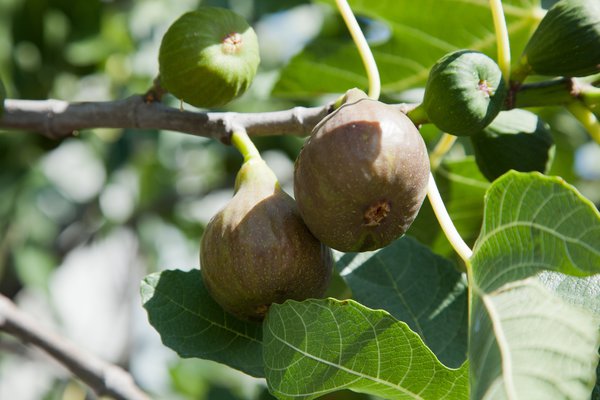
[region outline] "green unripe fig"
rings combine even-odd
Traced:
[[[221,106],[229,102],[246,91],[255,76],[259,61],[258,41],[255,32],[242,17],[227,9],[210,7],[203,7],[198,10],[184,14],[171,25],[162,39],[159,52],[159,62],[160,78],[162,87],[180,99],[194,106],[207,108]]]
[[[575,77],[591,75],[600,72],[600,0],[561,0],[549,9],[526,46],[521,59],[521,69],[541,75]]]
[[[482,53],[468,50],[460,50],[446,55],[436,62],[431,70],[427,82],[422,106],[430,122],[445,132],[459,136],[469,136],[479,131],[489,124],[501,110],[506,96],[506,87],[501,71],[495,61]]]
[[[426,146],[418,130],[406,115],[389,105],[366,98],[344,104],[318,124],[303,147],[295,163],[294,182],[294,193],[302,217],[313,234],[322,242],[332,248],[346,252],[374,250],[385,246],[405,233],[417,215],[425,196],[429,177],[429,162]]]
[[[288,299],[300,300],[323,296],[328,286],[333,266],[331,250],[320,243],[310,232],[300,217],[295,201],[281,189],[273,173],[261,158],[246,161],[237,175],[235,194],[229,203],[210,220],[202,237],[200,257],[203,281],[214,299],[227,311],[242,319],[261,321],[272,303],[280,303]]]
[[[516,109],[509,111],[502,111],[490,125],[480,132],[470,137],[479,169],[488,180],[492,181],[512,169],[522,172],[537,171],[546,173],[552,163],[554,152],[554,143],[549,126],[535,114],[521,109]]]

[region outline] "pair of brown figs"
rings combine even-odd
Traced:
[[[424,199],[429,176],[429,161],[424,141],[411,120],[399,110],[351,91],[345,103],[316,126],[300,153],[295,165],[294,200],[281,189],[274,174],[261,158],[252,158],[244,163],[237,177],[234,197],[208,224],[201,243],[201,269],[204,283],[215,300],[227,311],[245,320],[262,320],[271,304],[291,299],[299,300],[324,296],[334,267],[330,247],[345,252],[374,250],[385,246],[403,234],[413,221]]]

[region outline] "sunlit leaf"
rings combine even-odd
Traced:
[[[563,290],[559,289],[550,292],[531,276],[544,270],[548,270],[578,276],[585,276],[600,272],[600,215],[592,204],[559,178],[546,177],[538,173],[518,173],[513,171],[496,180],[486,194],[484,223],[472,257],[473,279],[473,307],[471,315],[469,356],[473,397],[491,399],[519,398],[536,399],[589,399],[595,380],[600,340],[599,329],[600,318],[593,314],[596,300],[564,301],[574,282],[564,282]],[[591,285],[592,296],[598,289]],[[547,278],[546,283],[548,287],[554,286]]]
[[[356,391],[377,395],[389,399],[465,399],[468,395],[467,363],[459,369],[447,369],[424,344],[419,336],[404,323],[393,318],[386,311],[369,309],[351,300],[338,301],[333,299],[299,301],[288,301],[282,305],[273,305],[264,324],[264,355],[266,376],[271,391],[280,399],[313,399],[326,393],[349,388]]]

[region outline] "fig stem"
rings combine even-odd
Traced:
[[[416,107],[408,111],[406,114],[416,126],[424,124],[429,122],[429,120],[422,104],[422,103]]]
[[[451,148],[456,141],[457,137],[453,135],[444,132],[442,136],[429,156],[430,160],[430,167],[432,171],[436,171],[445,155]]]
[[[501,0],[490,0],[489,2],[492,14],[497,44],[498,64],[502,73],[505,82],[509,82],[511,70],[511,60],[509,36]]]
[[[563,105],[574,101],[583,89],[570,78],[563,78],[546,81],[525,84],[517,88],[513,95],[513,104],[507,104],[507,109],[530,107]]]
[[[233,132],[231,136],[231,142],[234,147],[241,153],[244,158],[244,163],[252,159],[261,159],[260,154],[256,147],[249,137],[245,129],[238,126]]]
[[[471,263],[469,261],[472,255],[472,251],[462,238],[457,230],[450,217],[442,199],[432,174],[430,172],[427,190],[427,196],[431,204],[437,219],[445,235],[454,249],[468,267]]]
[[[567,105],[567,108],[571,113],[584,127],[587,131],[591,137],[596,143],[600,144],[600,122],[593,112],[585,105],[579,101],[575,101]]]
[[[367,74],[369,86],[368,96],[373,99],[378,100],[380,95],[381,87],[380,77],[377,65],[371,50],[361,29],[347,1],[348,0],[336,0],[336,4],[339,11],[346,24],[349,31],[358,50]]]

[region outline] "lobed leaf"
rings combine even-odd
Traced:
[[[179,356],[185,358],[195,357],[221,362],[255,377],[264,377],[261,340],[262,326],[256,323],[242,321],[224,311],[211,297],[202,283],[202,277],[198,268],[186,272],[179,270],[168,270],[148,275],[143,281],[141,287],[143,305],[147,312],[150,323],[159,333],[164,345],[176,351]]]
[[[466,360],[468,334],[467,301],[467,289],[465,276],[458,272],[450,261],[437,255],[411,237],[404,236],[385,248],[373,252],[355,253],[348,253],[341,257],[336,264],[342,276],[352,291],[353,299],[368,307],[375,309],[384,309],[397,319],[406,322],[412,330],[419,334],[427,345],[446,366],[457,368]]]
[[[458,369],[450,369],[441,364],[417,334],[412,331],[406,323],[397,320],[382,310],[371,310],[352,300],[315,299],[302,302],[288,301],[281,305],[273,305],[264,323],[264,355],[266,376],[271,392],[281,399],[312,399],[330,392],[347,389],[383,397],[387,399],[465,399],[468,395],[467,363]]]
[[[600,341],[598,305],[595,295],[598,291],[593,274],[600,272],[600,215],[594,206],[560,178],[548,177],[538,173],[519,173],[512,171],[495,181],[486,194],[483,226],[471,259],[473,272],[469,359],[471,363],[472,397],[490,399],[520,398],[535,399],[589,399],[595,379]],[[577,289],[575,278],[557,279],[558,273],[590,277],[580,281]],[[545,270],[553,271],[553,275],[540,274],[541,281],[530,277]],[[571,297],[575,290],[584,298],[574,301]],[[552,289],[553,293],[542,286],[540,282]]]
[[[508,282],[525,278],[543,270],[551,270],[577,276],[585,276],[600,272],[600,214],[593,204],[560,178],[544,176],[538,173],[519,173],[512,171],[495,181],[486,194],[484,220],[480,235],[476,243],[472,260],[475,283],[484,291],[489,292]]]

